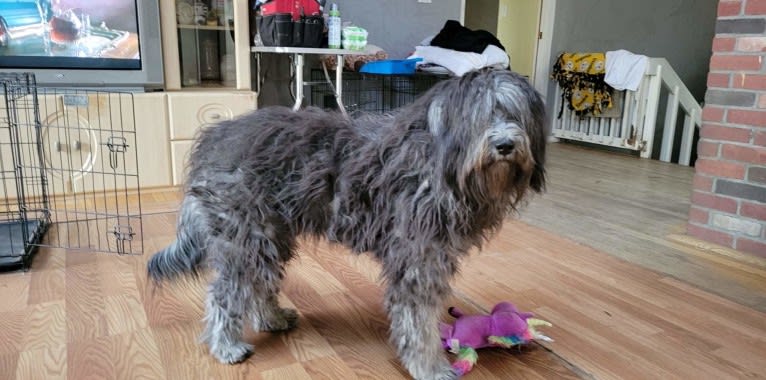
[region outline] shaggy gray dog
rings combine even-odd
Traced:
[[[414,103],[392,114],[344,119],[340,114],[311,109],[294,112],[286,108],[266,108],[204,130],[199,136],[192,152],[175,242],[151,258],[147,268],[151,277],[158,281],[212,267],[216,274],[207,295],[204,339],[214,357],[227,364],[243,361],[254,348],[242,340],[243,324],[249,321],[257,331],[287,330],[297,325],[296,311],[279,307],[277,298],[286,263],[294,256],[299,235],[324,237],[347,246],[356,253],[369,252],[382,263],[382,275],[388,285],[384,302],[391,321],[391,338],[406,369],[417,379],[456,379],[441,346],[437,323],[460,260],[501,226],[505,217],[519,206],[529,190],[541,192],[545,182],[545,115],[543,101],[525,78],[506,70],[485,69],[439,83]]]

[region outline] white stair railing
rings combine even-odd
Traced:
[[[670,162],[673,150],[676,127],[679,109],[685,113],[678,164],[690,166],[691,151],[695,129],[701,125],[701,108],[665,58],[650,58],[639,88],[636,92],[625,91],[622,112],[614,116],[589,116],[579,117],[566,106],[560,118],[553,117],[552,135],[559,138],[574,140],[639,151],[642,158],[651,158],[662,86],[666,88],[668,92],[662,142],[660,149],[660,160]],[[557,86],[556,94],[555,113],[561,109],[561,88]]]

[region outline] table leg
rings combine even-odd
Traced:
[[[259,96],[261,89],[261,54],[262,53],[259,52],[255,53],[256,61],[256,80],[255,89],[257,96]]]
[[[293,107],[294,111],[300,110],[303,99],[304,81],[303,76],[304,62],[304,58],[303,54],[297,53],[294,55],[295,73],[295,83],[296,87],[295,96],[295,103]]]
[[[342,101],[342,75],[344,64],[344,55],[336,55],[336,69],[335,73],[336,79],[335,91],[336,103],[341,113],[347,116],[346,110]]]

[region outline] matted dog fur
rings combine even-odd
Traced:
[[[286,265],[296,253],[296,238],[305,234],[337,241],[357,253],[368,252],[380,261],[386,285],[385,306],[391,321],[391,339],[404,366],[415,379],[456,379],[440,343],[438,320],[460,261],[472,247],[479,247],[523,201],[529,191],[541,192],[545,182],[545,108],[539,95],[524,78],[507,70],[485,69],[439,83],[412,104],[388,115],[369,115],[347,119],[338,113],[311,109],[295,112],[283,107],[265,108],[202,130],[191,153],[175,242],[151,258],[147,271],[157,281],[210,268],[216,273],[207,293],[204,339],[212,355],[225,364],[244,360],[255,348],[242,340],[243,325],[250,322],[257,331],[288,330],[297,324],[297,312],[279,307],[277,298]]]

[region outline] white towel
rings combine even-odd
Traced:
[[[605,72],[605,77],[604,81],[612,87],[618,90],[626,90],[636,91],[638,88],[645,71],[648,64],[648,56],[634,54],[625,50],[618,50],[616,51],[609,51],[606,53]]]
[[[503,50],[493,45],[488,45],[482,54],[468,52],[464,52],[432,46],[417,46],[414,54],[410,58],[418,57],[423,59],[419,64],[433,63],[445,67],[457,76],[461,76],[469,71],[489,66],[508,67],[509,63],[509,57]]]

